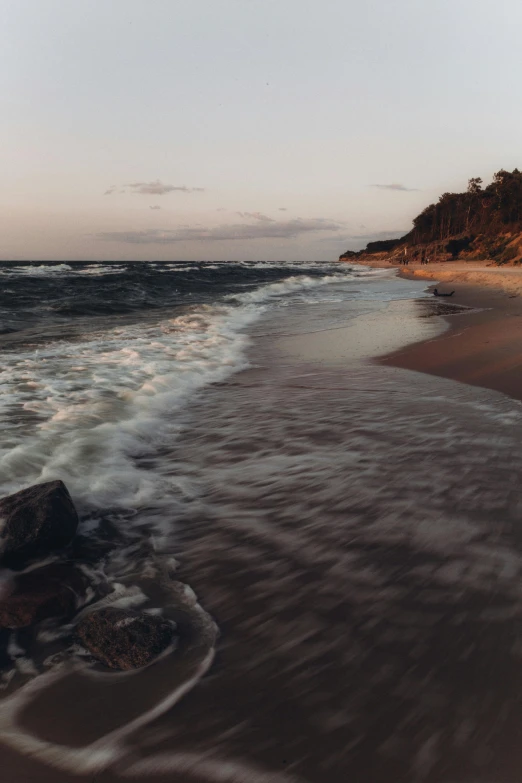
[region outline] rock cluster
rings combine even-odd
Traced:
[[[0,500],[0,567],[23,569],[18,573],[0,572],[0,636],[13,629],[32,628],[42,621],[52,618],[66,622],[71,621],[80,607],[99,596],[99,589],[90,583],[89,571],[71,557],[74,547],[66,549],[74,539],[78,526],[78,515],[65,484],[58,480],[32,486]],[[85,610],[75,629],[76,638],[96,659],[112,669],[126,670],[145,666],[176,641],[175,625],[160,617],[144,612],[113,608],[95,609],[93,605],[93,611],[85,615]],[[36,558],[46,557],[60,550],[70,559],[39,566]]]

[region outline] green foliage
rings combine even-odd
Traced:
[[[492,235],[508,229],[522,231],[522,172],[515,168],[512,172],[501,170],[494,175],[493,182],[483,189],[481,178],[470,178],[466,193],[444,193],[439,199],[438,203],[429,205],[413,220],[414,227],[407,239],[414,243],[424,243],[444,240],[461,235],[470,233],[474,234],[481,233]]]
[[[452,254],[453,258],[457,258],[460,252],[468,250],[473,240],[472,237],[467,236],[461,238],[451,239],[446,245],[444,249]]]
[[[472,194],[477,195],[482,189],[482,180],[479,176],[478,178],[471,178],[468,182],[468,188],[467,190],[468,194]]]
[[[367,253],[371,253],[386,252],[390,251],[399,245],[403,241],[400,239],[391,239],[389,240],[381,240],[368,243],[366,250]]]

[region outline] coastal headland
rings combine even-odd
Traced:
[[[437,202],[426,207],[413,221],[413,229],[401,238],[371,242],[360,252],[347,251],[338,260],[378,268],[397,268],[402,277],[431,281],[443,293],[456,292],[451,299],[438,299],[440,312],[446,319],[449,328],[442,336],[406,347],[383,358],[382,363],[427,373],[503,392],[516,399],[522,399],[522,174],[517,168],[511,172],[501,170],[495,174],[491,183],[483,188],[481,178],[471,178],[464,193],[444,193]]]
[[[479,285],[462,282],[458,274],[451,275],[447,270],[445,276],[432,276],[434,280],[442,281],[457,293],[448,301],[467,309],[460,309],[448,306],[441,305],[440,311],[448,325],[448,330],[442,335],[420,343],[416,343],[380,359],[381,363],[439,376],[502,392],[517,400],[522,400],[522,296],[498,286],[496,276],[492,275]],[[522,289],[522,272],[517,270],[511,279],[505,275],[500,279],[513,284],[512,290]],[[419,307],[423,307],[426,303],[419,301]]]
[[[427,265],[410,264],[398,267],[400,277],[426,280],[445,292],[455,290],[454,296],[447,300],[437,300],[440,304],[439,311],[448,324],[447,332],[433,339],[412,344],[379,360],[384,364],[422,372],[496,390],[522,401],[522,268],[509,266],[491,266],[489,261],[477,262],[457,262],[434,263]],[[357,259],[357,263],[377,268],[387,268],[391,265],[379,253],[379,257]],[[425,305],[421,299],[418,306],[422,309]]]

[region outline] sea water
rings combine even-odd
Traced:
[[[372,357],[442,332],[446,324],[427,309],[423,282],[396,279],[393,272],[338,264],[56,264],[2,265],[0,402],[4,425],[0,440],[0,486],[3,495],[35,482],[62,478],[81,515],[80,533],[94,542],[117,540],[91,568],[91,576],[108,579],[113,591],[103,601],[190,614],[200,631],[179,662],[173,654],[135,675],[111,675],[72,665],[79,655],[60,628],[43,627],[34,640],[12,633],[0,712],[0,743],[42,762],[41,778],[106,772],[104,779],[262,781],[429,780],[486,780],[502,755],[509,775],[517,766],[515,737],[521,722],[517,694],[520,660],[520,552],[522,408],[503,395],[376,364]],[[71,710],[71,694],[78,694],[79,708]]]

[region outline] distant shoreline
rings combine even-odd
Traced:
[[[465,283],[471,285],[497,289],[508,294],[517,294],[522,296],[522,267],[508,266],[498,266],[486,261],[454,261],[432,263],[422,266],[418,263],[411,263],[407,266],[389,262],[389,255],[383,253],[370,257],[366,256],[355,259],[351,262],[356,264],[373,268],[397,269],[401,277],[431,280],[450,284],[455,283]],[[348,258],[341,263],[351,263]]]
[[[399,268],[399,275],[414,279],[421,278],[439,283],[442,290],[455,289],[456,293],[450,303],[472,308],[469,313],[445,315],[449,329],[441,336],[409,346],[379,359],[379,363],[434,375],[501,392],[522,402],[522,269],[491,267],[474,263],[438,263],[422,268],[412,266]],[[388,268],[381,259],[380,263],[364,263],[369,266]]]

